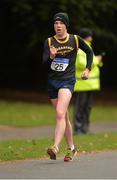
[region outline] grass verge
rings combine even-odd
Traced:
[[[0,101],[0,125],[4,125],[20,127],[31,127],[49,125],[54,125],[55,123],[55,113],[53,108],[51,104],[44,104],[32,103],[18,102],[14,102]],[[99,105],[101,106],[94,106],[91,113],[91,122],[100,122],[98,123],[105,122],[116,122],[117,118],[117,110],[116,106],[103,106]],[[69,110],[71,119],[72,121],[73,111],[73,106],[70,106]]]
[[[49,139],[45,138],[47,139],[31,140],[32,139],[22,140],[0,141],[0,161],[19,160],[25,159],[40,158],[47,158],[46,151],[46,150],[48,147],[48,146],[52,145],[52,139]],[[100,134],[84,135],[74,136],[74,141],[76,142],[76,146],[79,148],[79,152],[82,153],[93,152],[109,150],[117,150],[117,133],[111,133],[105,134],[104,133]],[[66,148],[65,139],[64,141],[63,139],[61,148],[59,154],[60,155],[61,155],[65,154],[66,150]]]

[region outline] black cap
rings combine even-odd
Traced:
[[[55,14],[54,17],[54,22],[58,20],[62,21],[66,26],[67,28],[69,25],[69,18],[67,13],[60,12],[60,13]]]
[[[81,30],[80,28],[79,35],[80,36],[83,38],[86,38],[90,36],[93,36],[93,32],[88,28],[82,28]]]

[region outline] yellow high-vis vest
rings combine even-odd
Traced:
[[[86,67],[86,56],[85,52],[80,49],[79,49],[77,54],[76,61],[76,82],[74,88],[74,90],[75,92],[80,91],[87,91],[100,90],[100,67],[103,65],[101,61],[100,62],[94,54],[93,60],[92,67],[92,68],[89,74],[89,78],[86,80],[82,80],[81,78],[82,74]],[[88,44],[85,40],[85,42],[90,46],[90,44]]]

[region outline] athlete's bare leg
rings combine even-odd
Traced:
[[[72,127],[71,123],[69,119],[69,114],[67,110],[66,117],[66,122],[65,135],[66,140],[69,148],[75,149],[74,148],[73,135],[72,131]]]
[[[57,147],[59,147],[59,145],[65,133],[68,137],[68,134],[70,137],[70,131],[69,127],[70,129],[69,123],[67,123],[66,119],[66,115],[67,111],[71,98],[72,95],[69,89],[60,89],[58,93],[58,98],[56,99],[51,99],[51,101],[54,106],[56,110],[56,125],[55,130],[54,145]],[[66,122],[67,124],[67,131],[66,128]],[[71,143],[71,139],[70,142],[68,143]],[[66,134],[65,132],[66,130]]]

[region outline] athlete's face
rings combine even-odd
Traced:
[[[57,21],[54,22],[54,29],[56,33],[56,35],[60,36],[64,36],[67,31],[66,26],[62,21],[57,20]]]

